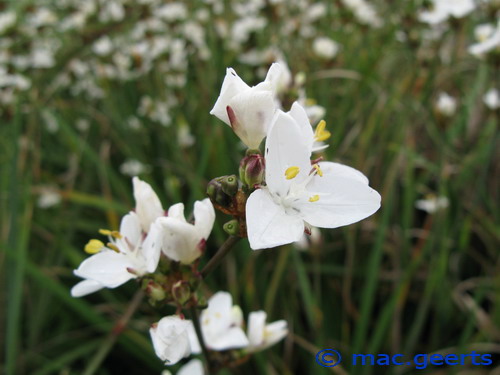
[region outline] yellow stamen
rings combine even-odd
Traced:
[[[331,134],[329,131],[325,130],[326,128],[326,122],[323,120],[321,120],[318,124],[315,130],[315,135],[314,139],[319,142],[327,140],[329,137],[330,139]]]
[[[291,179],[295,178],[298,174],[300,172],[300,168],[296,166],[291,166],[293,167],[289,167],[285,172],[286,179],[290,180]]]
[[[321,177],[323,177],[323,172],[318,164],[314,164],[313,167],[314,168],[316,169],[317,174]]]
[[[102,241],[95,239],[91,239],[85,246],[84,251],[89,254],[95,254],[99,252],[100,252],[101,249],[105,247],[104,243]]]
[[[99,229],[99,233],[104,235],[111,236],[118,239],[122,238],[122,235],[117,231],[113,231],[105,229]]]
[[[111,243],[107,243],[107,245],[106,246],[111,249],[118,253],[120,253],[120,250],[119,249],[115,244]]]
[[[319,195],[315,195],[309,198],[309,202],[315,202],[319,200],[320,199]]]
[[[308,106],[312,106],[317,104],[315,103],[317,103],[315,99],[311,98],[306,98],[305,104]]]

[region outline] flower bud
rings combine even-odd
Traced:
[[[227,234],[236,236],[239,235],[239,224],[237,220],[235,219],[230,221],[229,221],[223,225],[223,229]]]
[[[191,297],[191,290],[188,282],[182,280],[178,280],[172,287],[172,295],[174,300],[180,305],[184,305]]]
[[[228,175],[230,176],[225,176],[221,177],[221,185],[223,192],[232,197],[235,195],[238,190],[238,180],[236,176],[237,175]]]
[[[207,187],[207,194],[212,202],[221,206],[225,207],[229,207],[232,201],[231,197],[223,191],[221,180],[221,177],[211,179]]]
[[[263,180],[265,171],[265,160],[263,156],[259,153],[251,153],[253,154],[248,154],[241,160],[240,164],[239,173],[241,182],[251,188],[252,188],[256,185],[261,184]]]
[[[164,290],[161,285],[158,284],[153,281],[149,281],[145,287],[146,294],[154,301],[160,301],[166,298],[166,294]]]

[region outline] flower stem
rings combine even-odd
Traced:
[[[114,326],[102,343],[101,347],[88,365],[82,375],[92,375],[100,368],[101,364],[105,359],[113,347],[121,333],[123,332],[132,316],[139,306],[144,296],[143,290],[139,289],[135,294],[127,309],[121,318]]]
[[[226,240],[218,250],[216,253],[209,261],[202,270],[201,273],[203,278],[206,278],[208,274],[214,270],[221,262],[223,258],[227,255],[232,248],[240,239],[240,237],[231,235]]]
[[[202,350],[203,355],[205,359],[206,365],[207,375],[213,375],[212,364],[210,358],[210,354],[205,344],[204,339],[202,333],[198,312],[195,306],[191,306],[190,309],[191,316],[197,337]]]

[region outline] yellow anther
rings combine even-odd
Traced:
[[[315,195],[309,198],[309,202],[315,202],[319,200],[320,199],[319,195]]]
[[[104,235],[111,236],[118,239],[122,238],[122,235],[117,231],[113,231],[105,229],[99,229],[99,233]]]
[[[312,98],[306,98],[305,104],[307,105],[305,106],[313,106],[317,104],[316,100]]]
[[[107,245],[106,246],[111,249],[118,253],[120,253],[120,250],[119,249],[115,244],[111,243],[107,243]]]
[[[315,130],[315,135],[314,139],[319,142],[327,140],[329,137],[330,139],[331,134],[330,132],[326,130],[326,122],[323,120],[321,120],[318,124]]]
[[[101,249],[105,247],[104,243],[102,241],[95,239],[91,239],[85,246],[84,251],[89,254],[95,254],[99,252],[100,252]]]
[[[298,174],[300,172],[300,168],[297,166],[291,166],[293,167],[289,167],[285,172],[286,179],[290,180],[291,179],[295,178]]]
[[[321,177],[323,177],[323,172],[318,164],[314,164],[313,167],[314,168],[315,168],[317,174]]]

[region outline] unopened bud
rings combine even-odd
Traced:
[[[218,177],[213,179],[209,183],[207,187],[207,194],[212,202],[221,206],[225,207],[229,207],[233,198],[224,191],[221,180],[225,177]]]
[[[223,192],[230,196],[234,196],[238,190],[238,180],[236,176],[237,175],[228,175],[230,176],[225,176],[221,177],[221,185]]]
[[[191,289],[189,283],[185,281],[179,280],[172,286],[172,295],[175,301],[180,305],[184,305],[191,297]]]
[[[240,164],[239,173],[241,182],[251,188],[262,183],[264,177],[265,169],[265,160],[263,156],[259,153],[254,153],[246,156],[241,160]]]
[[[152,300],[157,301],[165,300],[166,294],[163,288],[158,284],[150,280],[147,284],[145,289],[147,294]]]
[[[224,224],[223,227],[224,230],[227,234],[236,236],[239,235],[239,225],[238,221],[234,219]]]

